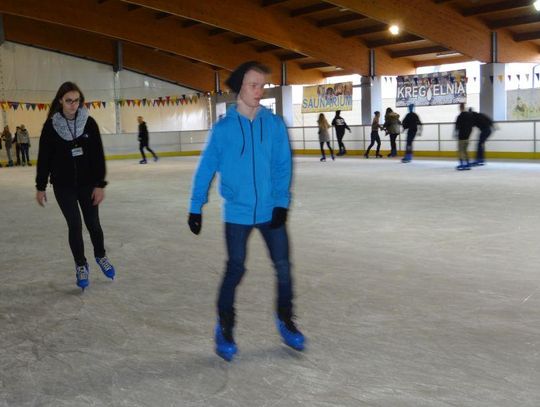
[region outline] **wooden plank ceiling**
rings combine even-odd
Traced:
[[[375,75],[393,75],[413,73],[416,67],[474,60],[491,62],[491,32],[498,32],[498,62],[540,62],[540,13],[534,9],[532,0],[343,0],[330,1],[296,0],[57,0],[50,2],[39,0],[0,0],[6,40],[61,52],[114,65],[116,43],[122,42],[124,68],[163,79],[201,92],[215,88],[215,72],[219,72],[222,83],[229,72],[245,60],[258,60],[270,66],[274,73],[271,81],[279,85],[282,63],[286,62],[289,84],[317,83],[329,76],[353,73],[369,75],[369,51],[375,50]],[[388,29],[391,24],[400,25],[400,34],[393,36]]]

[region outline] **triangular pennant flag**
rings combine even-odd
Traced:
[[[508,79],[508,81],[511,81],[511,75],[507,75]]]
[[[520,74],[516,74],[517,80],[520,81],[520,77],[521,75]]]
[[[538,80],[540,80],[540,73],[535,73],[537,81]]]
[[[473,81],[476,82],[477,78],[478,77],[473,77]]]
[[[490,76],[490,80],[493,85],[493,83],[494,78],[491,74]]]
[[[529,74],[525,74],[526,80],[528,83],[530,76]]]
[[[19,102],[13,102],[12,106],[14,110],[17,110],[20,104]]]
[[[502,75],[498,75],[498,79],[500,83],[501,82],[504,80],[504,76]]]
[[[104,101],[102,102],[103,108],[106,108],[106,102]]]

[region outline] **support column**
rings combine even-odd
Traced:
[[[282,116],[284,120],[287,127],[292,127],[294,123],[294,113],[292,97],[292,86],[283,86],[275,88],[275,90],[276,114]]]
[[[115,119],[115,130],[117,135],[122,134],[121,121],[121,115],[120,106],[118,102],[120,97],[120,73],[121,72],[117,71],[113,73],[113,87],[114,97]]]
[[[501,121],[506,120],[506,110],[507,100],[505,86],[505,64],[498,63],[498,41],[496,32],[491,32],[491,63],[482,65],[480,67],[481,86],[480,91],[480,111],[497,121]]]
[[[0,90],[1,90],[0,94],[0,98],[2,101],[6,101],[5,92],[5,87],[3,75],[2,52],[0,49]],[[5,41],[5,35],[3,19],[3,15],[0,13],[0,48]],[[5,110],[1,108],[2,114],[2,118],[3,126],[1,127],[8,125],[7,114]]]
[[[382,94],[380,78],[375,76],[375,69],[376,65],[375,56],[375,49],[369,49],[369,76],[361,76],[361,105],[362,125],[370,125],[374,110],[375,111],[381,111],[382,101]]]
[[[123,49],[121,41],[115,41],[115,52],[113,66],[113,72],[114,70],[113,79],[114,107],[115,109],[115,130],[117,135],[122,134],[121,121],[121,115],[120,106],[118,102],[120,95],[120,72],[123,68]]]
[[[287,65],[285,61],[282,62],[281,71],[281,86],[286,86],[287,84]]]
[[[381,115],[385,116],[382,111],[382,86],[380,77],[361,76],[361,103],[362,125],[370,125],[372,120],[373,114],[376,111],[381,111]]]

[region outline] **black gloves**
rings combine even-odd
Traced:
[[[200,232],[202,227],[202,214],[197,214],[191,213],[189,214],[188,223],[189,227],[192,233],[196,234],[197,236]]]
[[[275,207],[274,209],[273,207],[272,217],[271,221],[270,228],[275,229],[279,228],[284,225],[287,219],[287,214],[288,210],[286,208],[280,207]]]

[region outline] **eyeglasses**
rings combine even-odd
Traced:
[[[67,104],[71,105],[75,104],[79,104],[80,100],[80,98],[75,98],[77,99],[64,99],[64,102]]]

